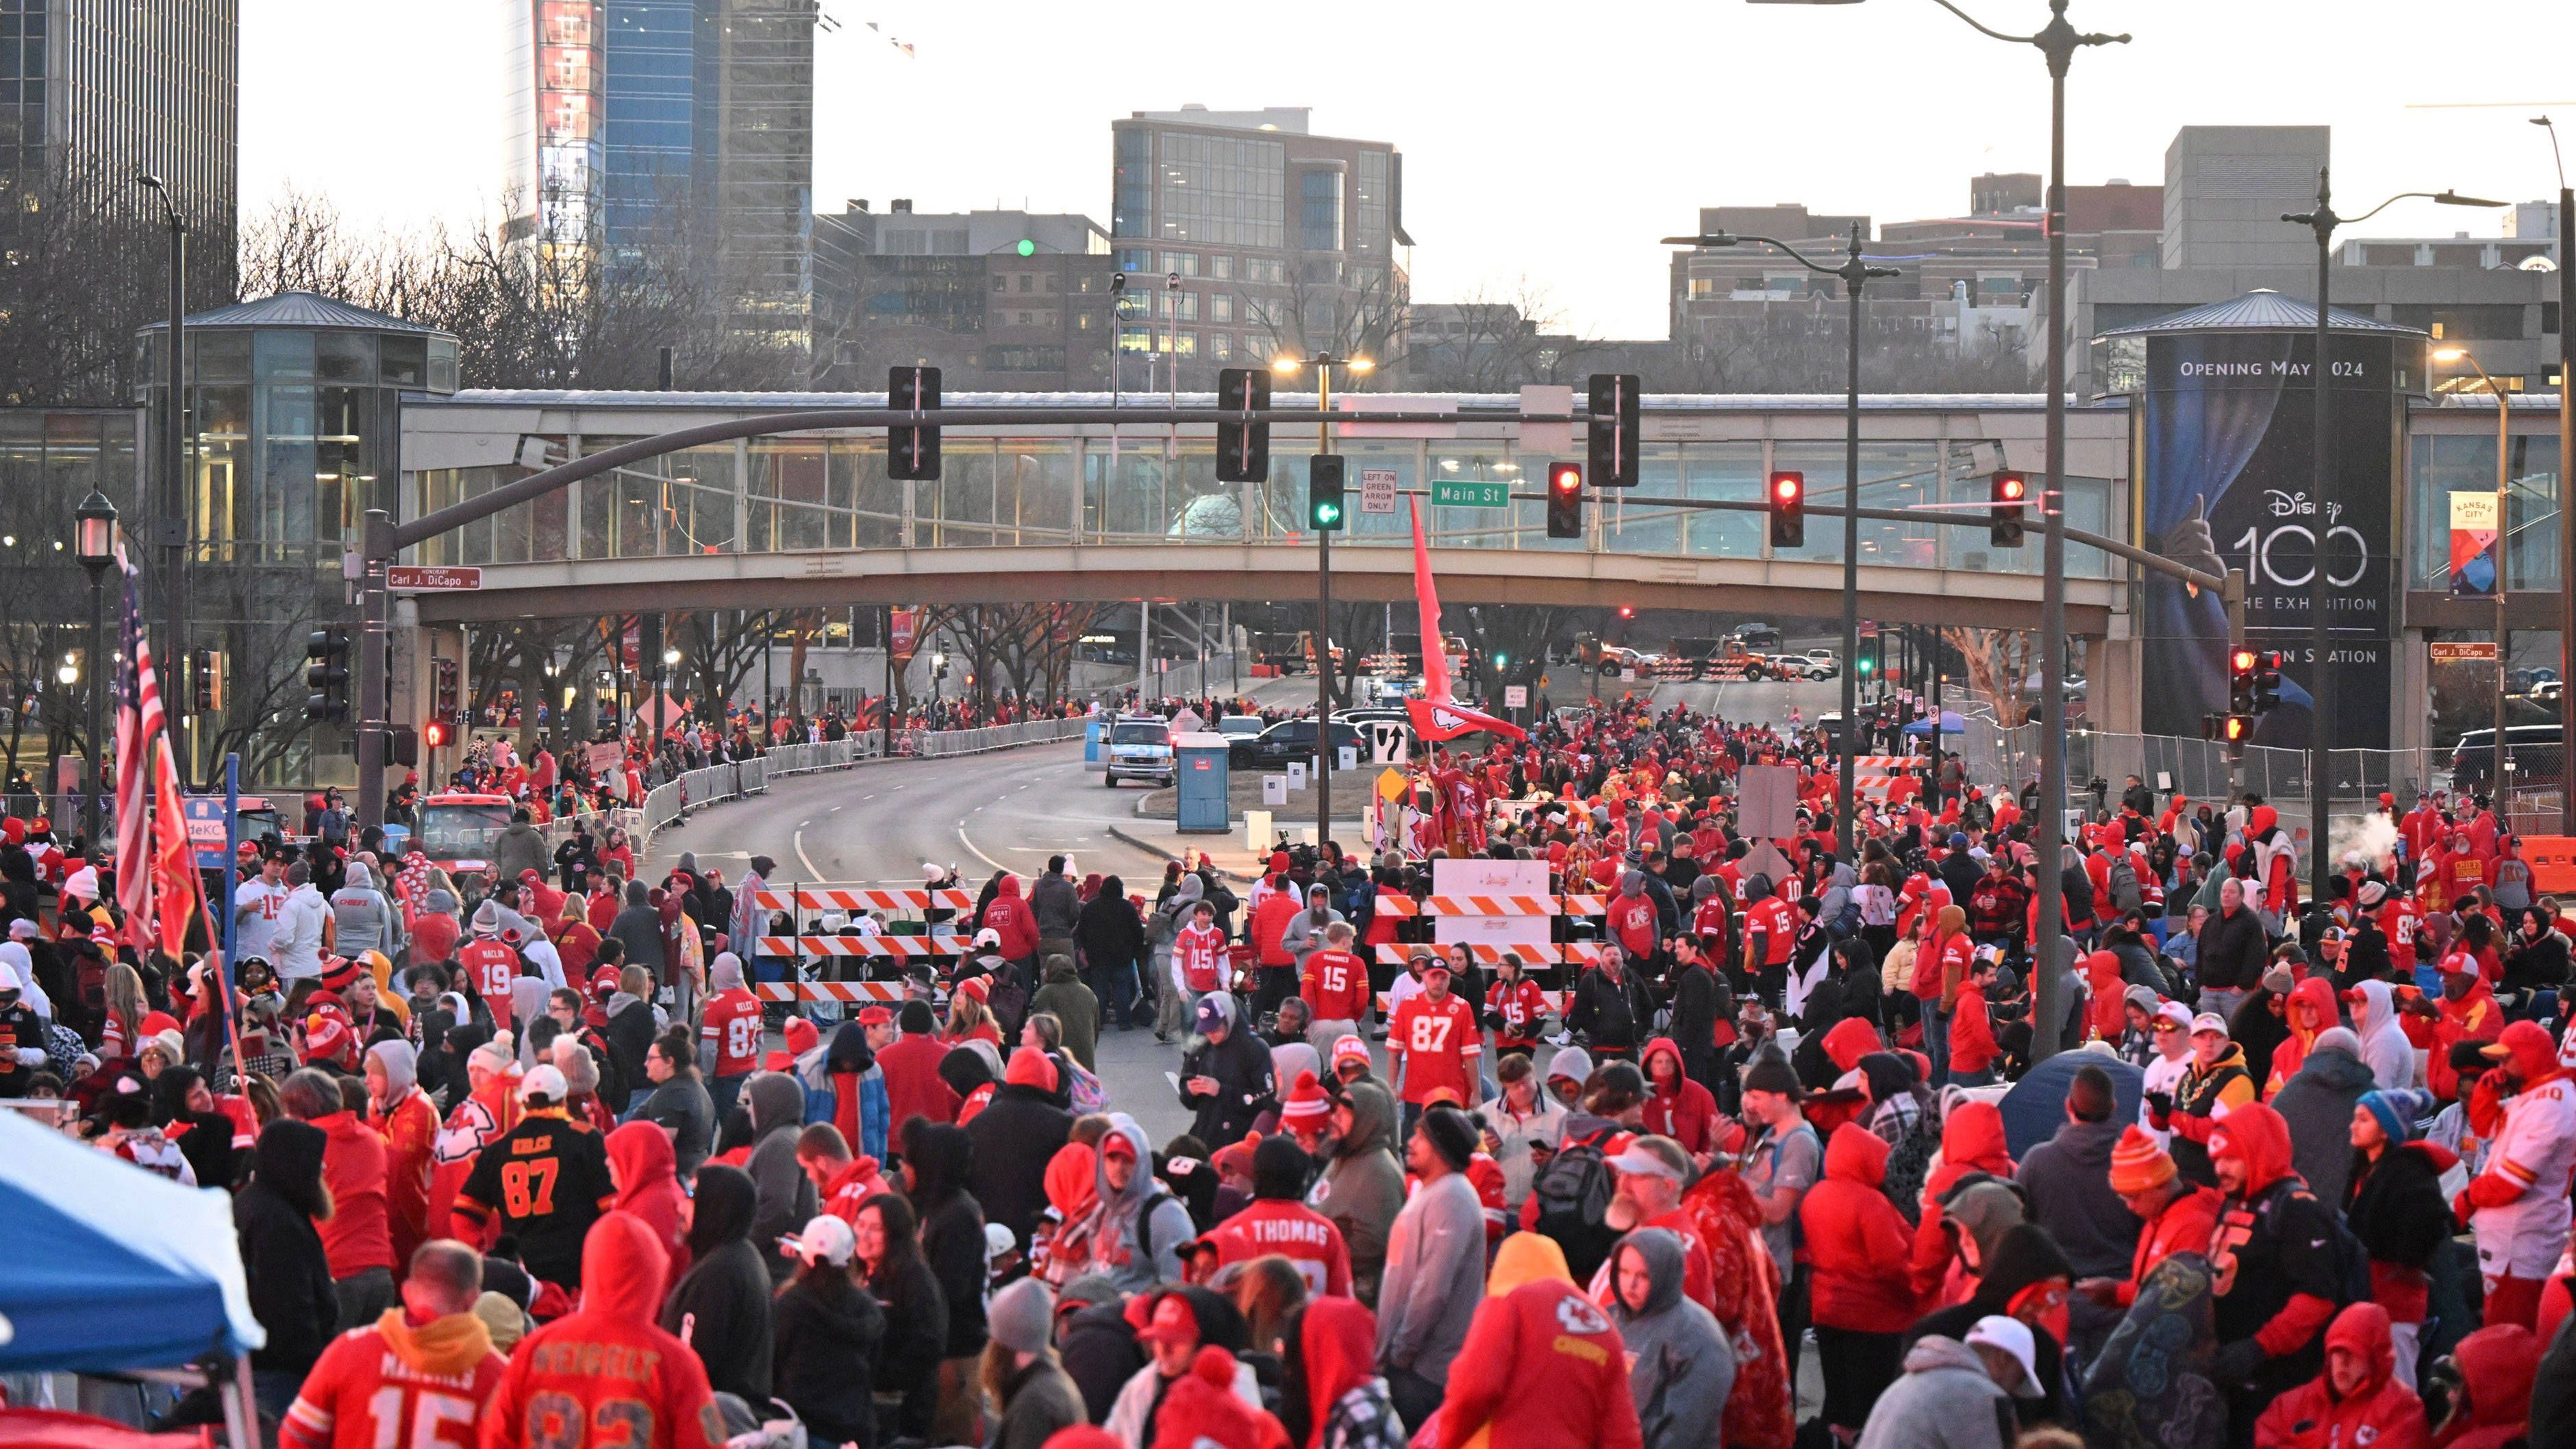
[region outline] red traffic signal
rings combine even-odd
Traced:
[[[2001,469],[1990,476],[1990,544],[1997,548],[2020,548],[2024,538],[2024,507],[2027,491],[2027,477],[2019,472]]]
[[[1770,542],[1774,548],[1798,548],[1804,545],[1804,521],[1803,516],[1804,474],[1794,471],[1778,471],[1771,475],[1766,498],[1770,529]]]
[[[1626,620],[1633,619],[1635,615],[1635,607],[1628,605],[1622,605],[1617,608],[1620,619]]]
[[[424,724],[421,734],[422,742],[432,748],[440,748],[450,743],[451,727],[446,720],[433,717]]]
[[[1551,464],[1548,470],[1548,485],[1552,493],[1559,495],[1579,494],[1584,482],[1583,464],[1570,461],[1559,461]]]
[[[1584,467],[1580,462],[1556,461],[1548,465],[1546,502],[1547,528],[1549,538],[1578,539],[1584,537],[1583,502]]]

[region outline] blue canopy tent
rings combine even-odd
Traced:
[[[0,1372],[158,1370],[188,1365],[211,1355],[240,1360],[266,1339],[251,1311],[226,1192],[187,1188],[26,1120],[15,1111],[0,1111],[0,1221],[9,1224],[10,1252],[0,1256],[0,1315],[15,1331],[0,1347]]]
[[[1941,731],[1945,736],[1964,734],[1965,722],[1959,714],[1946,710],[1941,713],[1940,724]],[[1904,726],[1903,733],[1913,737],[1927,737],[1933,732],[1929,718],[1913,720]]]

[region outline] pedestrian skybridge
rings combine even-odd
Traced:
[[[1302,527],[1312,427],[1275,424],[1265,482],[1217,483],[1212,426],[1089,423],[945,426],[938,481],[889,480],[883,429],[813,429],[677,450],[587,479],[420,546],[403,563],[480,566],[481,588],[419,595],[423,622],[591,615],[629,610],[1124,599],[1260,601],[1312,595],[1316,551]],[[1773,470],[1803,472],[1811,508],[1845,497],[1844,407],[1839,396],[1647,396],[1639,488],[1590,492],[1585,539],[1549,539],[1538,489],[1546,462],[1582,454],[1563,426],[1517,423],[1518,396],[1358,396],[1332,443],[1348,460],[1350,528],[1333,541],[1336,598],[1395,601],[1412,595],[1406,495],[1418,495],[1444,597],[1460,603],[1515,602],[1732,610],[1794,618],[1840,612],[1842,521],[1810,515],[1805,549],[1772,550],[1759,511],[1694,508],[1673,500],[1758,504]],[[404,401],[401,518],[456,504],[555,464],[682,428],[796,409],[883,406],[882,395],[470,391]],[[2033,395],[1864,396],[1858,502],[1882,510],[1949,504],[1981,523],[1993,470],[2042,471],[2043,398]],[[2040,536],[2035,514],[2023,548],[1994,550],[1983,529],[1865,518],[1860,525],[1861,613],[1885,621],[2021,628],[2038,621]],[[2068,520],[2076,528],[2131,539],[2127,407],[2116,400],[2068,409]],[[2069,544],[2069,632],[2100,637],[2127,606],[2126,565],[2095,549]],[[1108,407],[1099,394],[951,395],[949,405]],[[1387,410],[1457,413],[1456,423],[1369,422]],[[1394,512],[1367,511],[1370,492],[1395,495]],[[1495,493],[1526,495],[1493,508],[1463,501]],[[1312,397],[1274,396],[1274,408],[1312,408]]]

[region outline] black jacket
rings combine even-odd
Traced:
[[[945,1356],[948,1328],[944,1296],[926,1261],[917,1253],[887,1258],[868,1282],[870,1294],[880,1303],[886,1331],[881,1340],[874,1381],[877,1390],[901,1393],[935,1379],[938,1362]]]
[[[1221,1042],[1201,1041],[1186,1053],[1180,1073],[1183,1103],[1196,1111],[1192,1133],[1212,1152],[1244,1139],[1259,1116],[1276,1106],[1276,1086],[1270,1050],[1236,1023]],[[1214,1095],[1201,1096],[1191,1093],[1187,1084],[1198,1075],[1212,1078],[1218,1086]]]
[[[773,1308],[775,1394],[793,1407],[817,1444],[875,1443],[872,1388],[878,1377],[886,1320],[876,1300],[840,1270],[824,1266],[810,1269],[778,1293]]]
[[[1595,1051],[1607,1050],[1632,1055],[1652,1033],[1653,1005],[1644,982],[1632,963],[1624,967],[1615,984],[1605,969],[1586,970],[1575,988],[1573,1005],[1566,1018],[1567,1028],[1583,1033]]]
[[[1074,1116],[1038,1086],[1005,1083],[964,1129],[973,1149],[968,1183],[987,1220],[1009,1227],[1025,1252],[1034,1227],[1048,1206],[1044,1190],[1045,1171],[1054,1155],[1068,1140]]]
[[[1063,1321],[1058,1348],[1060,1362],[1079,1388],[1093,1423],[1104,1423],[1123,1386],[1149,1360],[1146,1351],[1136,1341],[1133,1327],[1126,1319],[1121,1301],[1114,1300],[1081,1308]]]
[[[916,1118],[907,1123],[903,1141],[906,1161],[913,1174],[912,1202],[918,1214],[921,1250],[946,1306],[945,1358],[980,1353],[988,1337],[982,1296],[986,1275],[984,1213],[969,1189],[972,1142],[965,1129]]]
[[[1081,909],[1073,933],[1084,968],[1100,973],[1143,962],[1146,946],[1143,924],[1133,903],[1123,893],[1112,897],[1105,889]]]
[[[252,1353],[253,1368],[302,1374],[308,1371],[331,1341],[337,1326],[337,1303],[327,1258],[312,1217],[328,1202],[320,1180],[326,1138],[322,1130],[301,1121],[280,1118],[263,1129],[254,1152],[251,1182],[234,1197],[233,1213],[251,1309],[267,1333],[266,1345]]]
[[[605,1028],[611,1054],[620,1077],[634,1091],[650,1091],[650,1082],[646,1070],[647,1055],[656,1033],[655,1017],[651,1003],[630,998],[628,1005],[609,1016]],[[685,1164],[681,1170],[684,1178],[690,1169]]]
[[[749,1240],[757,1196],[749,1178],[736,1169],[710,1165],[696,1175],[695,1210],[688,1238],[693,1263],[663,1304],[660,1326],[689,1343],[704,1363],[711,1387],[759,1403],[767,1397],[772,1386],[773,1346],[770,1279],[761,1253]]]
[[[2425,1143],[2392,1144],[2373,1165],[2356,1153],[2345,1192],[2346,1223],[2376,1261],[2422,1271],[2429,1263],[2440,1243],[2454,1231],[2453,1217],[2439,1185],[2440,1173],[2429,1153],[2438,1150]]]
[[[2261,917],[2248,906],[2233,912],[2218,911],[2206,918],[2198,937],[2196,965],[2199,986],[2204,989],[2248,989],[2257,985],[2266,966],[2268,949]]]
[[[1713,1060],[1716,1050],[1713,1034],[1718,1017],[1721,988],[1713,972],[1703,963],[1675,972],[1673,988],[1670,1033],[1683,1055],[1685,1062],[1703,1065]]]

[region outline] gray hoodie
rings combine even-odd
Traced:
[[[1390,1230],[1405,1201],[1405,1176],[1393,1152],[1396,1110],[1387,1089],[1373,1080],[1363,1080],[1346,1089],[1354,1123],[1348,1136],[1337,1142],[1307,1205],[1336,1224],[1350,1253],[1355,1295],[1366,1301],[1376,1301],[1380,1275],[1387,1257]]]
[[[1122,1293],[1139,1291],[1159,1282],[1176,1284],[1184,1280],[1180,1251],[1198,1235],[1187,1208],[1152,1171],[1152,1150],[1143,1128],[1127,1113],[1110,1114],[1111,1130],[1129,1142],[1139,1164],[1123,1192],[1110,1186],[1103,1153],[1095,1157],[1095,1191],[1099,1202],[1087,1224],[1086,1238],[1092,1246],[1094,1270],[1105,1274]],[[1143,1242],[1151,1257],[1140,1254],[1137,1224],[1140,1213],[1145,1219]]]
[[[744,1091],[757,1142],[745,1167],[757,1194],[751,1241],[759,1248],[774,1286],[784,1282],[794,1264],[773,1247],[779,1237],[800,1231],[816,1212],[816,1190],[796,1159],[796,1146],[803,1123],[804,1089],[788,1074],[763,1071],[751,1076]]]
[[[348,863],[344,886],[330,897],[335,919],[335,952],[351,959],[371,949],[391,953],[393,915],[384,896],[375,888],[372,876],[363,860]]]
[[[1311,907],[1298,911],[1284,928],[1282,943],[1301,969],[1310,955],[1322,947],[1324,930],[1330,925],[1344,920],[1343,915],[1328,904],[1319,918]]]
[[[1485,1267],[1485,1228],[1480,1198],[1462,1171],[1451,1171],[1419,1188],[1396,1216],[1388,1238],[1383,1275],[1376,1302],[1379,1358],[1388,1369],[1404,1369],[1432,1382],[1445,1385],[1451,1363],[1463,1345],[1483,1291]]]
[[[1738,1370],[1732,1348],[1710,1311],[1683,1296],[1684,1256],[1680,1239],[1670,1230],[1657,1228],[1632,1231],[1613,1252],[1614,1277],[1622,1255],[1633,1252],[1644,1259],[1651,1287],[1643,1310],[1632,1310],[1614,1293],[1609,1315],[1619,1329],[1630,1360],[1631,1389],[1640,1422],[1643,1449],[1691,1449],[1711,1441],[1707,1430],[1718,1423]]]
[[[1974,1349],[1951,1338],[1931,1334],[1917,1341],[1905,1357],[1903,1374],[1877,1399],[1855,1449],[2010,1449],[2019,1435],[2010,1399],[1988,1374]]]
[[[2375,979],[2362,981],[2357,988],[2365,997],[2353,1029],[2361,1042],[2361,1060],[2371,1069],[2376,1090],[2389,1091],[2415,1087],[2415,1050],[2396,1019],[2393,996],[2389,983]]]

